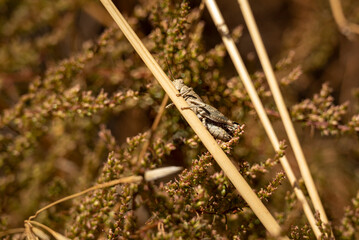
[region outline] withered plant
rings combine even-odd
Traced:
[[[177,175],[153,181],[138,181],[95,190],[73,200],[60,203],[38,214],[36,220],[64,236],[73,239],[271,239],[266,230],[175,107],[163,110],[168,98],[141,59],[98,1],[29,1],[8,1],[0,2],[0,63],[0,230],[8,233],[2,239],[18,239],[31,230],[21,229],[13,233],[8,230],[24,225],[24,221],[48,204],[92,186],[129,176],[142,176],[147,170],[168,166],[181,166],[185,169]],[[229,118],[242,125],[229,142],[217,141],[274,216],[283,229],[283,234],[292,239],[315,239],[278,161],[286,153],[286,141],[281,142],[280,151],[274,151],[261,126],[247,92],[233,68],[218,34],[205,9],[198,1],[142,0],[135,2],[116,1],[118,7],[156,60],[166,72],[172,71],[175,78],[181,78],[200,95],[205,102],[212,105]],[[331,229],[337,239],[355,239],[359,237],[358,170],[358,135],[359,129],[358,100],[358,85],[342,81],[346,88],[338,91],[340,76],[319,81],[315,79],[330,67],[342,40],[333,20],[326,15],[305,7],[330,10],[323,1],[279,4],[293,11],[292,22],[288,22],[281,43],[272,43],[277,52],[273,59],[275,70],[306,155],[324,205],[332,226],[323,226],[317,214],[316,218],[324,239],[331,239]],[[256,90],[282,140],[286,136],[281,133],[280,118],[262,71],[257,66],[252,50],[245,50]],[[240,46],[245,42],[241,36],[249,37],[243,26],[237,21],[230,21],[231,35]],[[240,16],[239,9],[233,9],[232,15]],[[273,9],[273,5],[265,2],[264,8]],[[30,232],[41,238],[46,233]],[[306,194],[306,189],[300,182],[299,186]],[[351,1],[352,6],[358,8],[358,3]]]

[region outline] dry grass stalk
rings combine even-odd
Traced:
[[[143,145],[139,155],[138,160],[141,161],[145,155],[146,152],[153,137],[154,133],[157,128],[163,114],[166,106],[169,99],[167,94],[166,94],[163,99],[161,105],[154,121],[151,127],[150,132],[146,140]]]
[[[10,229],[0,233],[0,237],[1,237],[18,233],[25,233],[27,236],[33,234],[33,229],[31,224],[37,225],[50,233],[57,239],[69,239],[60,234],[54,231],[50,228],[38,222],[31,220],[37,217],[40,213],[53,206],[63,202],[80,196],[92,191],[105,188],[111,187],[117,185],[121,183],[134,183],[139,182],[143,180],[143,176],[128,176],[130,177],[125,177],[111,181],[96,185],[83,191],[68,196],[51,203],[47,205],[39,210],[32,216],[30,216],[28,220],[25,220],[25,228],[18,228]]]
[[[32,225],[36,225],[39,227],[40,227],[48,232],[57,240],[70,240],[70,239],[57,232],[50,228],[45,225],[35,221],[25,221],[25,225],[28,232],[27,233],[27,238],[29,238],[29,235],[35,234],[37,236],[41,236],[45,234],[44,232],[37,228],[32,226]],[[40,239],[49,239],[48,237],[47,234]],[[47,236],[47,238],[45,238],[46,236]],[[34,238],[37,239],[39,238]]]
[[[78,197],[84,194],[92,191],[109,187],[114,186],[121,183],[133,183],[142,181],[143,177],[141,176],[128,176],[130,177],[126,177],[108,182],[96,185],[83,191],[71,195],[58,200],[42,208],[36,212],[33,216],[29,217],[29,220],[36,218],[38,214],[47,209],[62,202]]]
[[[206,4],[214,21],[217,26],[219,31],[222,35],[222,39],[232,60],[249,95],[251,99],[263,125],[275,150],[279,150],[279,142],[277,137],[256,91],[251,80],[243,62],[233,40],[230,36],[228,28],[225,23],[223,18],[214,0],[206,0]],[[286,157],[285,156],[280,159],[282,165],[295,192],[298,199],[301,203],[308,220],[317,238],[319,238],[321,234],[318,228],[312,211],[302,191],[298,187],[297,180],[292,169],[291,168]],[[276,95],[275,91],[273,95]]]
[[[261,63],[274,99],[281,117],[291,145],[302,175],[303,179],[308,190],[309,195],[316,211],[319,211],[322,222],[328,224],[328,219],[311,174],[307,162],[295,131],[289,114],[275,76],[262,40],[248,1],[244,0],[238,0],[246,23],[253,41]]]
[[[354,38],[353,34],[359,34],[359,25],[357,24],[352,23],[348,22],[344,15],[342,6],[340,0],[329,0],[332,13],[336,23],[338,26],[340,31],[350,39],[352,39]]]

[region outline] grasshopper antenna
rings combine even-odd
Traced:
[[[171,76],[173,83],[175,79],[174,80],[173,74],[169,65],[167,57],[165,57],[166,63],[170,73],[170,75]],[[168,108],[174,105],[175,104],[171,103],[167,105],[166,108]]]
[[[170,73],[170,75],[172,79],[173,82],[175,80],[173,76],[173,74],[169,65],[167,57],[165,57],[166,63]]]

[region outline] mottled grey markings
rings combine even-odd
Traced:
[[[229,141],[233,136],[234,132],[240,125],[236,122],[232,121],[225,116],[215,108],[212,106],[203,102],[203,101],[199,96],[192,88],[185,85],[183,79],[174,79],[173,83],[175,87],[179,92],[178,96],[182,96],[186,101],[189,105],[189,107],[182,108],[182,110],[186,109],[190,109],[196,114],[203,124],[214,137],[225,141]],[[166,107],[172,106],[171,104]]]

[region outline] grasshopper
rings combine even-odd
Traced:
[[[179,92],[178,96],[182,96],[189,105],[189,107],[182,108],[182,110],[191,109],[197,116],[201,120],[203,124],[207,129],[215,138],[227,141],[231,139],[235,130],[241,125],[231,120],[226,117],[214,107],[208,104],[204,103],[200,97],[192,88],[185,85],[183,79],[174,79],[171,70],[170,71],[173,80],[172,82],[175,87]],[[173,105],[173,102],[166,107],[167,108]]]
[[[208,104],[204,103],[197,93],[195,93],[193,89],[184,84],[184,81],[181,79],[174,79],[173,83],[175,87],[179,92],[180,93],[176,96],[182,96],[190,106],[182,108],[182,110],[187,109],[192,109],[197,115],[201,120],[206,121],[207,119],[212,121],[212,122],[224,125],[228,125],[234,127],[239,124],[233,121],[232,121],[226,117],[214,107]]]
[[[230,120],[214,107],[208,104],[204,103],[200,96],[195,92],[192,88],[185,85],[183,79],[174,79],[172,72],[167,61],[168,68],[171,74],[173,84],[179,93],[177,96],[179,97],[183,97],[190,107],[183,107],[182,110],[187,109],[191,109],[197,116],[201,120],[203,124],[207,129],[215,138],[220,139],[225,141],[229,141],[232,137],[235,130],[240,126],[239,123]],[[165,107],[167,108],[173,105],[173,102]]]
[[[191,109],[196,114],[203,124],[212,135],[216,138],[226,141],[230,140],[233,135],[233,133],[240,125],[224,116],[224,115],[211,105],[204,103],[202,99],[195,93],[193,89],[184,84],[183,79],[177,79],[173,81],[175,87],[179,92],[178,96],[182,96],[190,106],[182,108],[182,110]]]

